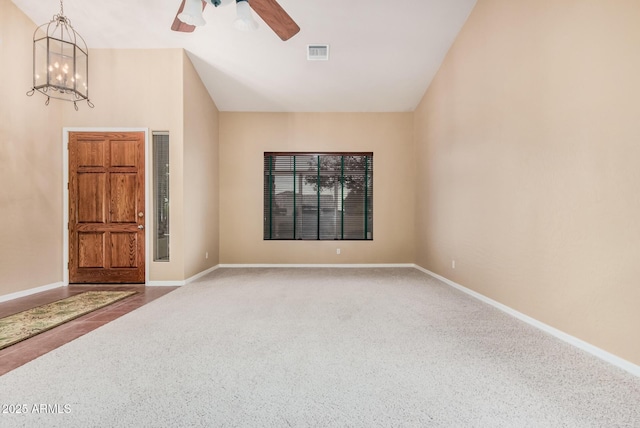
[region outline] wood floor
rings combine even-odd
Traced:
[[[67,287],[62,287],[29,296],[0,303],[0,318],[84,292],[94,290],[134,290],[139,292],[132,296],[68,322],[50,330],[8,347],[0,351],[0,376],[109,322],[150,302],[172,291],[178,287],[146,287],[142,285],[71,285]]]

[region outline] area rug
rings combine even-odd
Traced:
[[[133,295],[137,291],[88,291],[60,300],[17,313],[0,319],[0,350],[21,341],[58,326],[64,323]]]

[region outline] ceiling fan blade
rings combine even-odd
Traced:
[[[182,2],[177,12],[172,25],[171,30],[179,32],[185,32],[189,33],[194,31],[196,27],[194,25],[190,25],[183,22],[176,16],[183,12],[185,5],[186,0],[182,0]],[[204,1],[202,3],[203,11],[206,6],[206,2]]]
[[[252,8],[277,35],[284,41],[288,40],[299,32],[300,28],[295,22],[277,2],[276,0],[249,0],[249,4]]]

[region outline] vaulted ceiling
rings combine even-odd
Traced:
[[[205,26],[199,27],[192,33],[180,33],[169,30],[181,0],[64,0],[64,13],[91,48],[185,48],[207,89],[221,111],[350,112],[397,112],[412,111],[420,100],[477,0],[409,0],[399,1],[365,0],[277,0],[302,30],[288,41],[282,42],[258,16],[259,30],[247,32],[237,30],[232,26],[236,14],[234,0],[223,0],[220,7],[207,6],[204,12]],[[37,26],[48,21],[60,10],[59,0],[12,0]],[[307,61],[308,44],[329,44],[330,61]]]

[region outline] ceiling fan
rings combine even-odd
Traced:
[[[295,22],[277,2],[276,0],[235,0],[237,7],[238,18],[234,26],[241,29],[253,29],[258,27],[251,15],[249,7],[254,10],[271,29],[284,41],[288,40],[300,31],[300,27]],[[182,0],[181,4],[171,27],[172,31],[185,32],[193,32],[196,26],[204,25],[205,22],[201,14],[208,2],[216,7],[221,4],[221,0]]]

